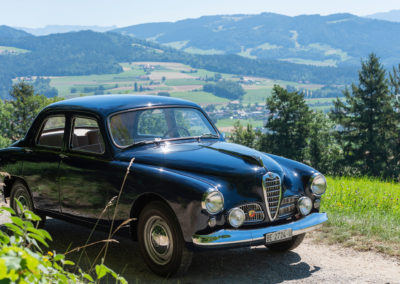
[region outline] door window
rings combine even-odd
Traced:
[[[73,121],[73,127],[71,143],[71,150],[78,151],[100,154],[104,153],[104,142],[101,135],[98,123],[95,119],[89,118],[76,117]]]
[[[65,115],[58,115],[56,116],[52,116],[46,119],[37,143],[38,145],[57,148],[61,149],[63,145],[64,136],[65,128]]]

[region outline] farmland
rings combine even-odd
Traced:
[[[164,62],[134,62],[132,63],[119,63],[123,69],[122,73],[116,74],[50,77],[51,80],[50,85],[58,90],[59,96],[65,98],[70,98],[85,95],[116,94],[121,94],[136,93],[157,95],[169,95],[173,97],[189,100],[197,103],[203,106],[211,105],[215,105],[217,109],[221,109],[231,103],[228,99],[215,96],[213,94],[202,91],[202,86],[214,78],[216,73],[201,69],[194,69],[187,65],[178,63]],[[220,78],[240,82],[246,92],[240,103],[242,105],[256,105],[259,107],[258,111],[263,111],[266,98],[271,95],[272,89],[275,84],[313,91],[323,87],[323,85],[310,84],[278,80],[256,77],[246,77],[222,73]],[[264,122],[263,118],[227,116],[217,120],[218,127],[232,127],[237,118],[250,123],[255,127],[261,127]],[[312,108],[324,111],[330,109],[332,98],[322,98],[320,99],[306,99]]]

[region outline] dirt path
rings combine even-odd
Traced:
[[[294,251],[282,254],[273,253],[262,247],[202,252],[195,254],[190,268],[187,275],[179,279],[181,283],[315,283],[400,283],[400,263],[396,260],[371,252],[359,252],[337,246],[316,245],[311,237],[307,237],[304,243]],[[151,283],[155,282],[176,283],[178,279],[162,279],[152,274],[143,262],[138,250],[138,245],[129,239],[124,231],[117,239],[120,243],[111,245],[107,258],[106,264],[119,273],[123,274],[130,283]],[[72,248],[84,244],[90,232],[87,228],[52,219],[49,219],[45,228],[50,232],[54,239],[51,248],[63,253],[68,247]],[[94,258],[100,250],[100,246],[91,248],[87,251],[89,258]],[[94,235],[93,241],[106,238],[106,233],[99,232]],[[88,258],[84,257],[81,266],[88,267]],[[0,222],[5,222],[7,218],[1,217]],[[78,255],[71,255],[72,259],[77,259]]]

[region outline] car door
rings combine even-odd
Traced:
[[[84,219],[90,222],[94,222],[98,219],[103,222],[108,222],[108,212],[103,212],[107,204],[110,200],[109,191],[113,184],[113,179],[109,161],[104,141],[104,134],[100,129],[98,120],[94,117],[85,115],[71,115],[70,121],[69,141],[66,152],[64,152],[60,165],[59,176],[60,184],[61,206],[62,214]]]
[[[31,145],[25,147],[25,153],[23,160],[22,176],[29,186],[32,196],[35,208],[40,210],[58,212],[60,211],[60,198],[58,182],[58,171],[61,158],[60,156],[64,147],[65,141],[66,118],[65,114],[60,113],[58,114],[52,114],[44,117],[38,132],[34,139],[32,140]]]

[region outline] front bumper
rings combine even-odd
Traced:
[[[195,235],[191,238],[195,247],[212,248],[230,247],[253,246],[259,245],[265,243],[265,234],[287,229],[292,229],[292,234],[293,236],[302,234],[316,229],[322,226],[322,224],[328,220],[326,213],[313,213],[303,218],[286,224],[254,229],[238,229],[234,230],[226,229],[220,230],[208,235]]]

